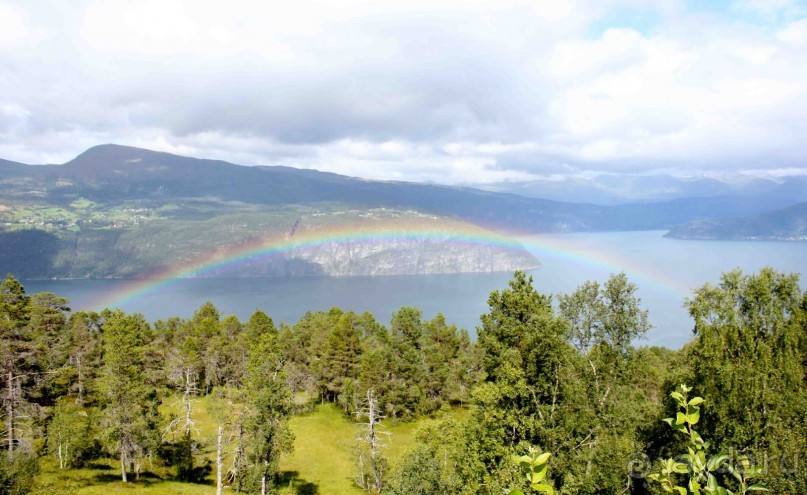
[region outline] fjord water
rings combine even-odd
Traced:
[[[179,279],[153,285],[123,280],[92,280],[24,281],[27,292],[48,291],[69,298],[72,310],[98,310],[100,302],[143,314],[151,321],[172,316],[189,317],[204,301],[212,301],[223,315],[234,314],[245,321],[256,309],[263,309],[277,322],[295,323],[306,311],[334,307],[372,312],[380,321],[387,323],[393,311],[402,306],[418,306],[429,319],[441,311],[449,321],[474,333],[481,314],[486,311],[487,297],[492,290],[505,287],[511,273],[485,273],[481,274],[459,274],[356,277]],[[717,283],[722,272],[737,268],[749,273],[769,265],[780,271],[805,273],[801,285],[807,287],[807,242],[687,241],[664,238],[661,231],[627,232],[557,234],[523,237],[523,246],[538,257],[542,266],[530,271],[540,292],[553,294],[570,292],[587,280],[605,281],[610,274],[622,271],[639,287],[638,293],[655,327],[648,335],[647,344],[678,348],[691,338],[692,325],[682,301],[705,282]]]

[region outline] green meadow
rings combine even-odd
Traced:
[[[318,405],[312,412],[291,417],[289,424],[295,436],[294,451],[281,459],[280,468],[283,479],[280,494],[359,495],[363,493],[353,482],[354,465],[353,454],[360,426],[333,404]],[[120,465],[114,460],[94,461],[82,469],[59,469],[55,459],[48,457],[41,459],[42,470],[38,481],[61,487],[71,487],[80,495],[120,495],[127,494],[150,495],[200,495],[215,494],[215,471],[211,471],[203,484],[172,481],[173,470],[155,463],[150,466],[146,460],[141,480],[124,484],[120,480]],[[417,429],[426,423],[449,417],[460,419],[467,417],[467,410],[456,409],[442,412],[436,418],[422,418],[413,422],[382,422],[380,429],[389,433],[385,453],[392,465],[413,444]],[[214,466],[216,426],[207,411],[208,400],[203,398],[194,402],[193,414],[197,437],[203,441],[205,458]],[[165,403],[161,411],[169,415],[179,412],[179,400],[172,400]]]

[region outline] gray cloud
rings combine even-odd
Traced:
[[[0,20],[9,27],[0,39],[0,151],[3,158],[28,162],[61,162],[97,143],[114,142],[251,164],[288,164],[374,178],[422,180],[455,183],[525,180],[534,175],[673,169],[692,173],[805,168],[807,118],[807,14],[783,1],[776,11],[760,11],[758,2],[738,2],[729,9],[705,15],[660,1],[656,8],[626,0],[607,2],[569,1],[475,4],[433,1],[402,6],[358,3],[340,8],[302,3],[282,7],[237,2],[226,12],[211,2],[87,0],[78,4],[0,3]],[[657,21],[652,27],[627,25],[612,14],[637,6]],[[606,16],[615,26],[592,33],[590,28]]]

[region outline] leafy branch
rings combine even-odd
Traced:
[[[517,464],[526,478],[532,491],[547,493],[551,495],[555,493],[551,485],[545,483],[548,466],[548,461],[551,455],[549,452],[542,452],[535,447],[529,446],[529,454],[520,456],[516,455],[512,455],[512,460]],[[509,495],[524,495],[524,491],[518,488],[504,491]]]
[[[660,472],[648,475],[648,479],[659,483],[664,492],[682,495],[734,495],[734,492],[720,485],[716,475],[727,472],[735,478],[739,485],[738,495],[756,491],[769,491],[763,484],[752,484],[752,479],[761,477],[763,470],[761,466],[755,466],[747,455],[740,456],[735,464],[731,462],[728,454],[718,454],[707,459],[707,452],[709,445],[693,427],[700,421],[700,408],[705,401],[702,397],[687,398],[691,388],[682,384],[677,391],[673,391],[670,395],[677,403],[679,410],[674,418],[667,418],[663,420],[675,430],[686,436],[689,441],[686,453],[676,458],[669,458],[661,462]],[[675,475],[685,475],[686,482],[684,486],[677,484]]]

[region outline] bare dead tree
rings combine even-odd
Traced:
[[[384,438],[389,438],[389,432],[378,430],[378,424],[386,417],[380,414],[378,402],[374,395],[373,389],[368,389],[363,406],[355,413],[359,419],[366,418],[367,422],[361,422],[362,428],[357,440],[359,444],[358,453],[358,472],[356,478],[356,482],[358,486],[369,493],[376,494],[380,493],[384,487],[384,477],[386,469],[386,461],[383,455],[382,450],[387,444]]]

